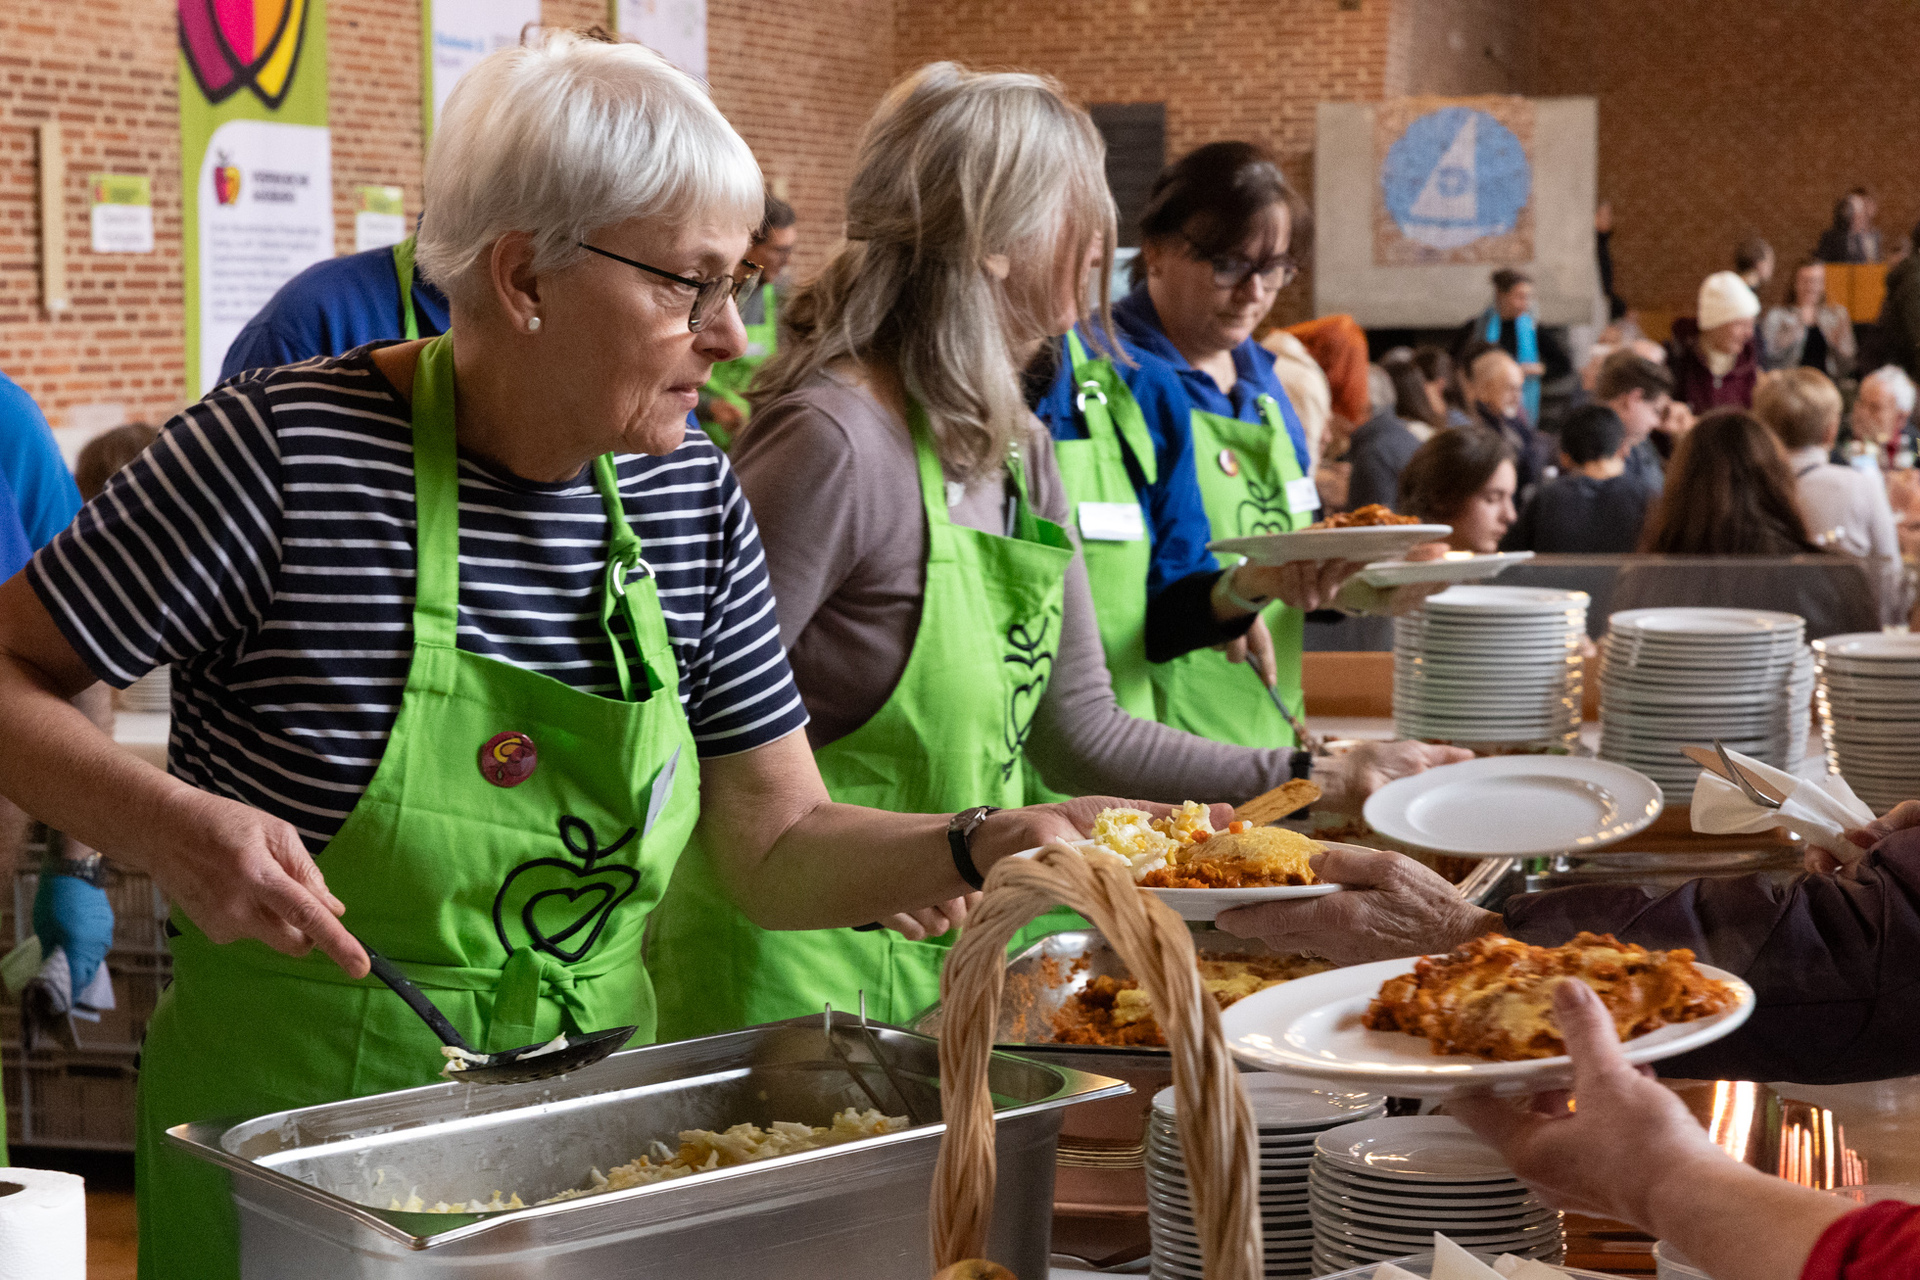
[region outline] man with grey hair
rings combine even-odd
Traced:
[[[1346,504],[1349,510],[1376,503],[1394,508],[1398,500],[1400,472],[1421,443],[1410,428],[1395,412],[1396,396],[1392,377],[1378,364],[1371,364],[1368,371],[1369,417],[1352,435],[1347,458],[1351,466]]]
[[[1912,418],[1916,400],[1915,383],[1901,367],[1889,364],[1874,371],[1862,381],[1848,427],[1834,453],[1834,461],[1887,471],[1912,468],[1918,446]]]

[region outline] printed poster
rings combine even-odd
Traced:
[[[1519,264],[1534,259],[1534,103],[1518,97],[1391,99],[1375,108],[1374,155],[1378,179],[1373,221],[1374,265],[1389,266],[1446,263]]]
[[[705,0],[611,0],[610,15],[615,29],[621,34],[633,37],[684,71],[704,82],[707,78],[707,17]]]
[[[334,253],[324,0],[177,0],[186,305],[186,393],[193,400],[216,384],[226,351],[239,331],[291,276]]]
[[[91,251],[97,254],[126,253],[153,253],[155,248],[151,184],[148,175],[121,175],[96,173],[88,176]]]
[[[524,30],[541,22],[541,0],[422,0],[423,130],[430,141],[448,96],[463,75],[485,57],[499,49],[519,44]]]
[[[404,208],[404,189],[398,186],[384,185],[363,185],[358,187],[355,220],[355,252],[388,247],[406,239],[409,233]]]

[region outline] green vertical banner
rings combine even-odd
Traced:
[[[195,399],[216,384],[225,354],[238,332],[289,278],[334,253],[334,229],[328,103],[325,0],[177,0],[186,327],[186,392]]]

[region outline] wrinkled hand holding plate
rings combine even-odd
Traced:
[[[1413,970],[1415,957],[1352,966],[1304,977],[1247,996],[1221,1012],[1222,1029],[1233,1057],[1252,1066],[1390,1095],[1435,1098],[1466,1093],[1524,1094],[1568,1086],[1572,1078],[1572,1060],[1565,1055],[1519,1061],[1491,1061],[1464,1055],[1436,1055],[1427,1039],[1403,1033],[1368,1031],[1359,1020],[1384,982]],[[1738,1002],[1732,1010],[1704,1019],[1664,1027],[1624,1042],[1626,1061],[1638,1065],[1674,1057],[1726,1037],[1746,1021],[1756,1005],[1753,989],[1730,973],[1700,964],[1701,973],[1730,985]]]

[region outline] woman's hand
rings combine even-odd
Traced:
[[[1252,599],[1276,597],[1291,607],[1307,612],[1322,608],[1331,602],[1345,581],[1365,567],[1363,562],[1343,560],[1295,561],[1279,565],[1243,564],[1227,572],[1233,575],[1233,585],[1240,596]]]
[[[146,869],[167,896],[216,944],[250,937],[290,956],[301,956],[317,946],[352,977],[363,977],[370,971],[365,951],[338,920],[346,908],[326,887],[323,876],[291,825],[252,807],[195,790],[184,795],[169,838],[145,859]]]
[[[1881,840],[1895,832],[1920,825],[1920,800],[1909,800],[1901,803],[1885,815],[1863,826],[1844,833],[1845,840],[1864,850],[1870,849]],[[1851,878],[1857,878],[1858,859],[1845,863],[1828,851],[1809,845],[1804,858],[1804,869],[1811,874],[1837,874]]]
[[[1348,751],[1316,766],[1315,781],[1323,792],[1319,808],[1357,816],[1369,796],[1389,782],[1439,766],[1473,759],[1473,753],[1466,748],[1402,740],[1362,742]]]
[[[964,924],[971,910],[979,901],[981,894],[974,892],[933,907],[887,917],[879,922],[884,927],[899,933],[912,942],[943,935],[952,929]]]
[[[1216,927],[1235,936],[1260,939],[1277,952],[1307,952],[1346,965],[1450,950],[1471,938],[1501,928],[1502,917],[1464,902],[1453,885],[1425,866],[1401,854],[1384,851],[1337,848],[1311,858],[1320,880],[1345,885],[1347,891],[1318,897],[1264,903],[1221,913]]]

